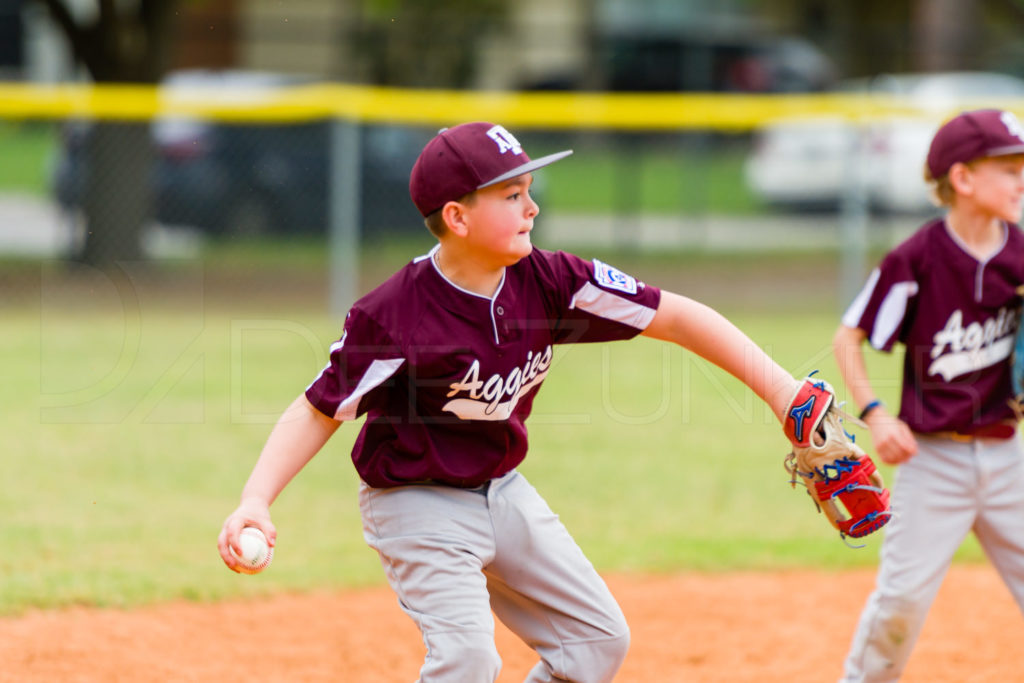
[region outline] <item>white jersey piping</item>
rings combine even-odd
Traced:
[[[471,296],[488,300],[491,321],[495,344],[500,344],[500,339],[494,310],[496,300],[503,288],[506,277],[506,271],[503,269],[501,280],[493,295],[489,297],[466,289],[451,281],[443,272],[437,262],[436,256],[441,244],[437,244],[426,256],[418,258],[417,262],[425,258],[429,257],[433,268],[444,281],[457,290]]]
[[[985,268],[990,261],[1003,251],[1008,241],[1009,235],[1009,229],[1005,222],[1000,221],[1003,234],[1002,244],[984,259],[978,259],[970,250],[962,239],[949,225],[947,221],[943,221],[943,225],[947,233],[958,247],[977,262],[974,287],[974,300],[976,303],[982,301]]]

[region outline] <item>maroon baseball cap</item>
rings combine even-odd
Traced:
[[[927,158],[927,165],[932,178],[939,178],[945,175],[955,163],[964,163],[981,158],[1019,154],[1024,154],[1024,127],[1012,112],[994,109],[963,112],[947,122],[936,133],[931,143]]]
[[[526,154],[518,140],[502,126],[484,122],[472,122],[441,130],[424,148],[413,167],[410,178],[410,194],[414,203],[423,216],[427,216],[452,201],[474,191],[532,171],[572,154],[572,150],[562,151],[533,160]]]

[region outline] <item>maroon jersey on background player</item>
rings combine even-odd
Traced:
[[[981,261],[967,251],[959,237],[950,230],[942,218],[928,224],[886,256],[843,318],[843,325],[863,330],[874,348],[889,352],[898,341],[906,346],[899,418],[915,431],[924,433],[952,431],[966,434],[995,427],[1012,418],[1009,361],[1019,314],[1020,296],[1016,290],[1024,280],[1024,236],[1016,225],[1002,224],[1002,245],[989,257]]]
[[[1024,129],[1011,113],[994,109],[963,112],[942,126],[933,138],[925,166],[939,205],[948,209],[944,217],[928,223],[885,257],[847,312],[835,336],[834,347],[841,372],[871,432],[871,439],[882,461],[901,466],[892,493],[894,516],[885,530],[877,586],[865,605],[845,663],[843,682],[894,681],[900,678],[952,557],[968,533],[974,533],[1024,611],[1024,454],[1011,405],[1010,360],[1022,302],[1017,290],[1024,281],[1024,239],[1019,228],[1024,197]],[[885,352],[901,342],[906,348],[899,415],[894,418],[874,393],[861,350],[864,341]]]

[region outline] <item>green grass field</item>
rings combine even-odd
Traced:
[[[0,121],[0,191],[22,193],[41,196],[46,194],[50,185],[51,166],[54,160],[57,143],[56,129],[53,125],[40,123],[31,124]]]
[[[346,424],[323,452],[293,481],[273,508],[280,535],[274,566],[259,577],[239,577],[223,568],[214,541],[277,415],[323,367],[327,346],[340,334],[339,322],[326,315],[322,296],[304,296],[309,281],[319,282],[323,264],[316,251],[291,250],[272,267],[270,250],[233,258],[215,253],[200,265],[172,265],[116,277],[49,264],[20,264],[2,317],[0,411],[5,438],[0,520],[5,551],[0,559],[0,614],[74,604],[125,606],[169,599],[215,600],[262,593],[364,585],[383,581],[376,557],[363,543],[356,502],[357,480],[347,454],[359,426]],[[791,490],[781,462],[788,446],[769,412],[736,380],[678,348],[643,339],[627,343],[563,347],[535,405],[531,429],[532,453],[521,468],[549,501],[602,572],[872,567],[877,559],[878,538],[859,551],[845,548],[802,491]],[[739,282],[771,289],[793,266],[783,258],[773,258],[774,269],[756,270],[748,257],[626,256],[624,265],[653,281],[685,289],[684,271],[720,295],[721,309],[794,375],[818,369],[829,379],[837,376],[828,346],[838,313],[818,300],[808,314],[729,292]],[[871,355],[871,370],[887,398],[894,399],[899,358]],[[369,279],[418,252],[387,252]],[[977,560],[981,553],[969,542],[960,557]]]
[[[661,214],[688,213],[727,213],[733,215],[751,215],[765,209],[749,189],[743,175],[743,164],[748,149],[740,142],[720,142],[703,147],[679,147],[668,141],[659,146],[611,147],[583,146],[570,163],[551,165],[535,178],[543,205],[562,211],[590,211],[629,214],[640,212]]]

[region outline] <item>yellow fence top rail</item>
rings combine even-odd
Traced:
[[[330,83],[249,90],[98,84],[38,85],[0,82],[0,119],[53,119],[84,118],[141,121],[161,116],[192,116],[244,123],[280,123],[339,118],[364,122],[443,126],[468,120],[488,120],[522,128],[566,128],[642,130],[712,129],[739,132],[750,130],[773,120],[830,116],[862,123],[888,115],[944,119],[963,109],[1000,106],[1024,116],[1024,100],[995,99],[934,103],[930,106],[900,98],[862,94],[814,94],[774,95],[687,93],[656,94],[638,93],[469,91],[400,89]]]

